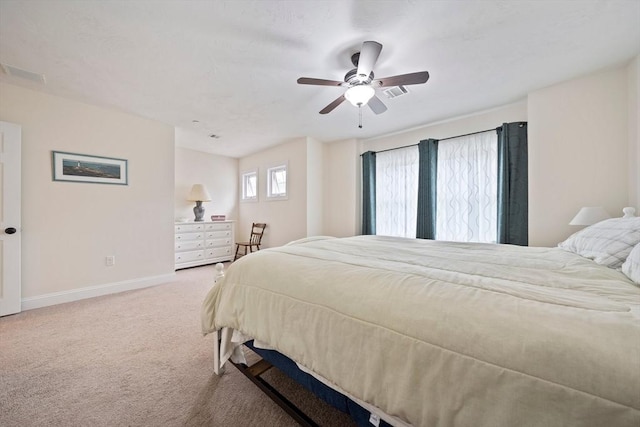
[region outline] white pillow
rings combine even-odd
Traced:
[[[640,243],[635,246],[622,266],[622,272],[630,279],[636,284],[640,285]]]
[[[619,270],[632,250],[640,241],[640,217],[632,217],[630,218],[612,218],[595,224],[573,234],[566,240],[558,245],[562,249],[573,252],[586,258],[593,260],[597,263]]]

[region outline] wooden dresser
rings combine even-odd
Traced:
[[[219,221],[187,222],[175,224],[175,269],[178,269],[203,265],[232,260],[234,252],[234,221]]]

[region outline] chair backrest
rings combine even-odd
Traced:
[[[259,245],[261,242],[262,237],[267,224],[263,223],[253,223],[252,225],[252,229],[250,239],[250,243],[252,244]]]

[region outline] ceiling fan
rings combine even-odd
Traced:
[[[393,76],[379,79],[374,78],[373,68],[382,50],[382,44],[375,41],[364,41],[360,52],[352,55],[351,60],[355,68],[347,72],[343,81],[339,81],[322,79],[302,77],[297,80],[298,84],[347,87],[347,91],[320,111],[320,114],[326,114],[330,112],[347,99],[352,104],[360,108],[364,105],[368,105],[375,114],[380,114],[386,111],[387,107],[375,94],[375,88],[385,87],[402,86],[426,83],[429,78],[429,73],[425,71]]]

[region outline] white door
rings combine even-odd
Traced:
[[[21,217],[20,209],[21,201],[21,127],[15,124],[0,121],[0,316],[21,312],[21,241],[20,237],[21,227],[20,221]]]

